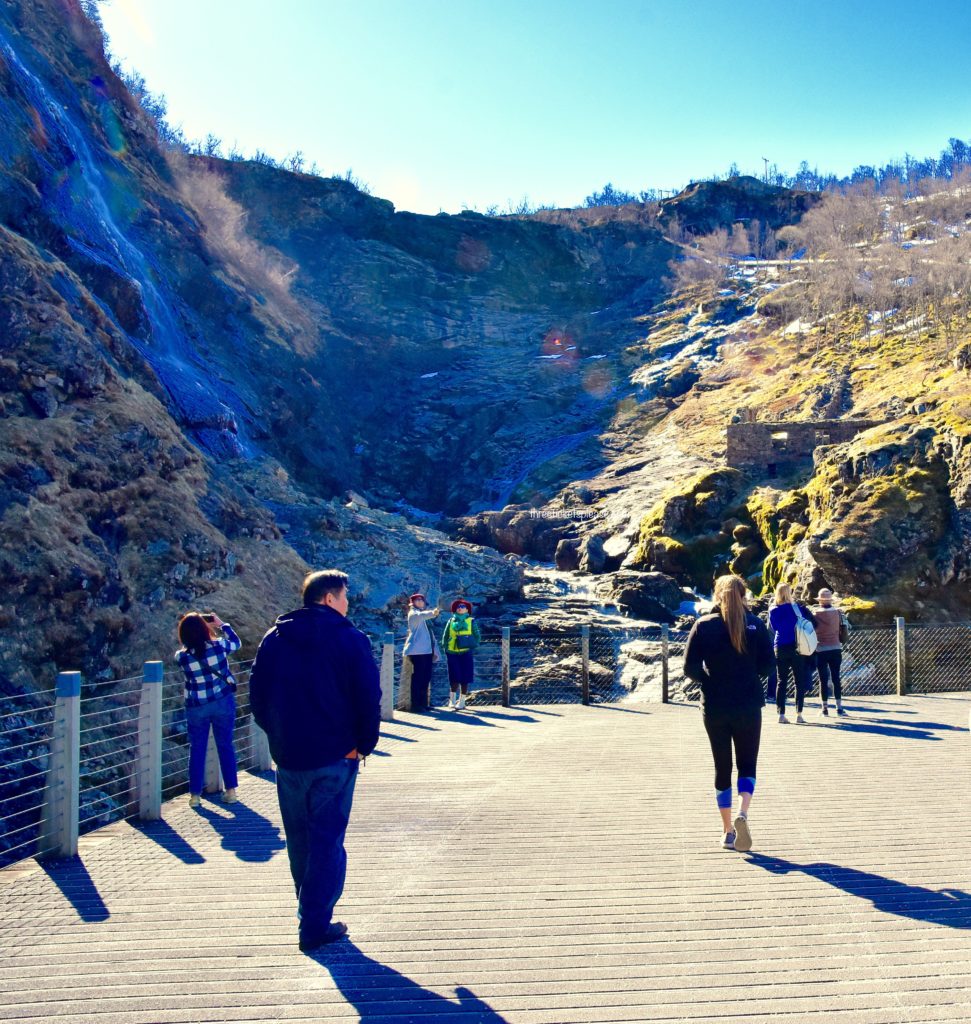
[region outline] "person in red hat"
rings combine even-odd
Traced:
[[[451,603],[451,615],[445,626],[442,636],[442,645],[446,652],[450,691],[449,707],[464,709],[469,689],[474,677],[474,652],[481,641],[479,627],[472,617],[472,603],[464,599],[457,599]]]
[[[438,658],[435,640],[430,627],[429,620],[437,617],[441,609],[437,607],[426,611],[426,600],[424,594],[416,593],[409,598],[409,607],[407,621],[408,632],[403,649],[403,656],[408,657],[412,665],[411,686],[411,711],[416,712],[425,712],[429,705],[429,686],[434,663]]]

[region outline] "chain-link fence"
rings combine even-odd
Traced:
[[[684,677],[683,658],[688,632],[653,625],[591,629],[585,659],[582,630],[566,632],[510,631],[508,650],[510,704],[582,703],[584,670],[588,680],[589,703],[607,703],[634,697],[640,701],[697,700],[701,694],[698,684]],[[971,690],[965,666],[971,666],[971,624],[889,626],[852,630],[842,650],[841,665],[842,694],[851,697],[886,695],[902,692],[920,693]],[[475,657],[475,681],[470,689],[469,705],[502,703],[503,640],[497,635],[484,635]],[[431,704],[445,705],[449,691],[445,657],[434,668],[431,685]],[[808,661],[807,693],[820,694],[815,656]],[[794,698],[794,682],[789,678],[789,697]],[[396,654],[396,681],[402,659]]]
[[[924,693],[971,689],[971,623],[908,625],[906,629],[906,674],[909,692]]]

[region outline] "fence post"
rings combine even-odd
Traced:
[[[412,710],[411,688],[411,680],[413,672],[413,666],[410,657],[403,656],[399,675],[398,698],[396,704],[396,709],[410,711]]]
[[[895,620],[896,629],[897,695],[902,696],[906,695],[907,691],[906,635],[905,620],[902,616],[897,616]]]
[[[75,672],[59,672],[56,683],[56,696],[49,770],[45,797],[41,852],[60,857],[74,857],[78,851],[79,817],[80,733],[80,705],[81,673]]]
[[[386,721],[394,721],[394,695],[393,691],[394,679],[394,637],[392,632],[386,632],[383,638],[380,677],[382,694],[381,699],[381,720]]]
[[[143,820],[157,820],[161,818],[162,791],[162,697],[163,663],[159,661],[148,661],[143,664],[143,676],[138,727],[138,783],[139,817]]]
[[[510,707],[510,657],[511,627],[502,627],[501,648],[501,702],[503,707]]]
[[[207,747],[204,780],[204,790],[208,793],[220,793],[223,788],[223,778],[220,767],[217,748],[212,730],[210,730]]]
[[[254,717],[250,712],[249,721],[250,749],[253,760],[253,770],[258,771],[269,771],[272,767],[273,763],[267,735],[257,723]]]
[[[582,667],[581,671],[582,695],[582,703],[589,706],[590,700],[590,675],[589,666],[590,628],[588,624],[581,626],[581,653]]]
[[[661,702],[665,704],[669,702],[669,639],[670,629],[668,624],[661,625],[661,653],[662,667],[661,690]]]

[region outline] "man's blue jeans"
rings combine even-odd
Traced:
[[[321,935],[331,922],[334,908],[343,891],[346,872],[346,854],[343,843],[349,819],[359,764],[358,759],[343,759],[312,770],[298,771],[277,767],[277,788],[291,871],[297,893],[300,941],[312,941]]]
[[[210,726],[215,740],[224,783],[227,788],[237,788],[237,765],[233,742],[236,713],[236,702],[233,692],[224,696],[198,706],[186,706],[186,718],[189,743],[189,790],[191,794],[199,795],[203,791]]]

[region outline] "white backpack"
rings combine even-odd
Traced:
[[[811,622],[802,615],[797,603],[792,601],[792,607],[796,614],[795,635],[797,653],[804,656],[812,655],[816,650],[818,641],[815,630]]]

